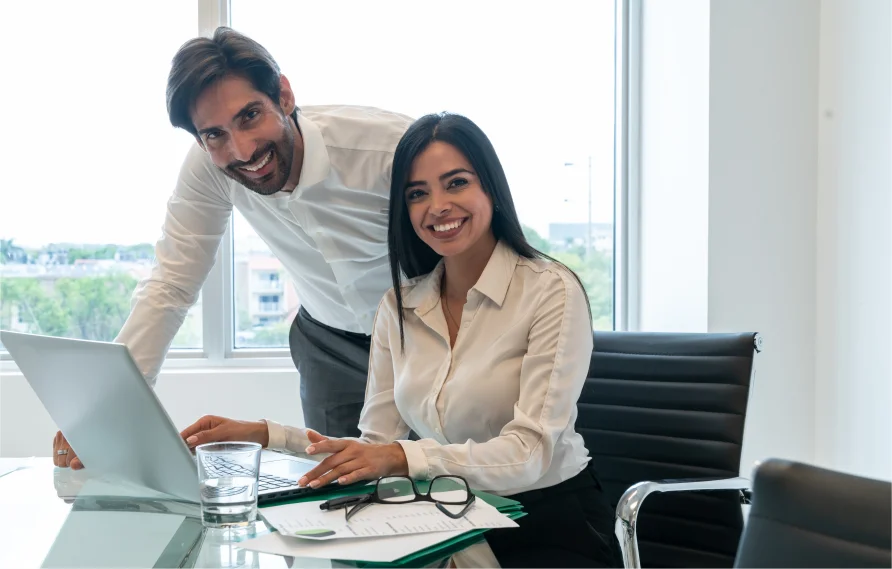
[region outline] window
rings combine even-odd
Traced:
[[[7,30],[6,39],[28,48],[28,58],[11,58],[7,75],[30,88],[3,91],[8,103],[7,131],[16,133],[17,167],[8,170],[0,217],[0,328],[79,338],[112,340],[128,316],[133,288],[149,272],[167,201],[192,138],[169,125],[163,96],[171,58],[183,42],[226,23],[265,44],[295,85],[299,105],[343,103],[376,106],[414,116],[444,110],[464,113],[480,125],[492,139],[506,170],[520,217],[532,245],[573,267],[587,288],[596,329],[613,328],[616,245],[614,208],[615,54],[616,5],[625,6],[626,0],[574,0],[538,5],[456,0],[448,2],[388,0],[388,9],[360,0],[200,0],[157,0],[148,11],[143,3],[96,1],[52,4],[53,17],[45,17],[41,3],[13,2],[0,8],[4,21],[41,21],[39,39],[18,26]],[[205,362],[219,364],[232,357],[282,355],[300,300],[290,276],[237,211],[212,273],[173,344],[174,349],[200,349]],[[318,22],[337,22],[336,29]]]
[[[464,114],[479,124],[492,140],[506,170],[519,214],[531,244],[574,268],[587,288],[596,329],[614,328],[614,121],[615,9],[614,0],[584,0],[536,4],[454,0],[448,2],[388,1],[387,11],[374,2],[343,1],[231,0],[231,25],[266,46],[295,87],[298,105],[342,103],[375,106],[417,117],[427,113],[447,110]],[[235,215],[233,229],[235,263],[267,263],[281,267],[241,216]],[[288,319],[269,323],[268,346],[287,346]],[[239,322],[257,322],[238,302],[251,295],[237,276],[234,295]],[[290,319],[299,301],[295,295],[286,304]],[[338,22],[334,28],[318,22]],[[250,347],[236,339],[235,347]]]
[[[165,206],[191,138],[171,128],[166,115],[164,92],[171,56],[184,41],[195,36],[198,25],[195,4],[178,0],[156,0],[148,10],[145,4],[111,0],[88,2],[9,2],[0,9],[5,22],[40,22],[40,34],[29,25],[10,25],[4,31],[6,39],[25,53],[7,58],[4,129],[13,166],[6,169],[0,221],[0,328],[53,335],[106,341],[114,339],[129,313],[131,294],[138,281],[149,274]],[[202,348],[201,302],[189,314],[173,345],[177,348]]]
[[[285,277],[281,264],[236,210],[233,215],[234,233],[239,236],[234,240],[234,282],[233,293],[235,321],[234,348],[282,348],[287,346],[290,327],[299,307],[297,295],[291,280]]]

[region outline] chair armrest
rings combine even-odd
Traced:
[[[748,496],[751,485],[750,481],[745,478],[738,477],[726,479],[681,479],[639,482],[628,489],[620,499],[617,505],[615,523],[615,533],[622,549],[623,561],[626,568],[641,568],[637,538],[637,521],[639,512],[643,503],[647,496],[655,492],[707,491],[722,490],[739,490],[744,497]]]

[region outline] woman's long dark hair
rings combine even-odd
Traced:
[[[391,274],[396,299],[402,349],[405,343],[401,274],[412,278],[430,273],[443,258],[420,239],[412,226],[404,193],[414,161],[433,141],[440,141],[455,147],[470,163],[487,195],[492,199],[493,205],[491,228],[497,241],[503,241],[520,256],[528,259],[543,258],[561,264],[554,259],[531,246],[524,235],[514,204],[504,170],[492,144],[483,131],[471,120],[461,115],[450,113],[428,114],[413,123],[403,135],[396,148],[393,162],[389,212],[388,245]],[[586,291],[577,275],[567,268],[581,286]]]

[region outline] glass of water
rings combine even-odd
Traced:
[[[196,449],[203,526],[214,528],[227,528],[244,527],[254,523],[257,517],[258,480],[261,451],[261,444],[246,442],[222,442],[199,445]]]

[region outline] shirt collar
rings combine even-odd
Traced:
[[[508,245],[500,240],[480,278],[473,288],[486,296],[501,307],[507,294],[508,288],[515,271],[518,260],[518,254]]]
[[[320,183],[328,177],[331,165],[325,142],[319,129],[313,122],[299,112],[297,112],[297,124],[303,140],[304,147],[300,178],[298,183],[292,195],[297,196],[306,188]]]
[[[472,290],[476,290],[489,298],[501,308],[504,300],[518,261],[518,254],[509,246],[501,241],[496,246],[483,272]],[[442,259],[432,272],[428,274],[411,280],[403,286],[414,286],[405,297],[403,302],[404,308],[414,308],[419,315],[425,314],[435,307],[439,300],[443,272],[446,268]]]

